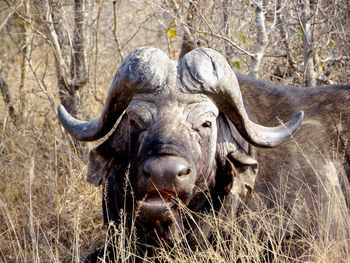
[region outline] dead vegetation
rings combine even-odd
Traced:
[[[105,233],[106,227],[102,226],[101,191],[85,182],[86,159],[67,142],[54,134],[48,133],[42,128],[28,125],[19,130],[9,124],[5,125],[1,124],[1,151],[0,211],[0,262],[83,262],[84,257],[96,249],[102,247],[106,237]],[[215,241],[213,245],[205,238],[206,234],[198,233],[199,250],[192,250],[185,237],[171,250],[165,247],[158,248],[157,258],[169,262],[235,262],[239,259],[243,262],[284,262],[290,260],[289,256],[298,251],[290,251],[297,241],[301,247],[307,247],[312,253],[299,261],[320,262],[348,262],[350,258],[349,234],[350,224],[350,215],[342,200],[335,194],[332,199],[333,209],[326,208],[320,212],[318,221],[321,222],[328,218],[333,218],[336,211],[336,220],[323,225],[319,239],[311,232],[305,232],[303,239],[288,239],[285,243],[280,242],[286,237],[283,223],[284,212],[282,207],[275,212],[262,209],[258,212],[247,211],[241,218],[225,218],[214,215],[203,215],[204,224],[211,225],[214,230],[212,237]],[[117,226],[110,225],[118,230],[114,240],[116,258],[133,263],[135,256],[134,246],[137,242],[134,235],[128,234],[123,225]],[[245,224],[243,229],[240,220],[253,220],[259,228]],[[144,262],[153,262],[155,258],[146,258]],[[271,252],[267,258],[266,251]],[[261,230],[265,233],[262,239]],[[332,210],[332,215],[326,212]]]

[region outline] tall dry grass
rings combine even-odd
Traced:
[[[47,132],[46,126],[38,127],[28,123],[17,130],[3,119],[1,123],[0,164],[0,262],[82,262],[87,255],[103,245],[106,240],[106,228],[102,228],[102,218],[100,189],[95,188],[85,182],[86,156],[72,147],[67,139],[63,139],[60,131]],[[264,209],[257,212],[247,210],[242,218],[247,218],[264,230],[264,237],[253,225],[247,224],[243,230],[238,218],[225,218],[214,214],[202,215],[203,224],[213,229],[211,241],[206,239],[206,233],[197,230],[199,249],[193,250],[184,236],[171,250],[164,246],[157,249],[157,256],[145,258],[145,262],[153,262],[156,258],[168,262],[246,262],[285,262],[290,260],[289,256],[293,254],[296,242],[313,252],[311,257],[301,257],[299,261],[320,262],[350,262],[350,248],[349,243],[350,215],[339,196],[334,194],[332,202],[338,209],[327,210],[333,212],[326,217],[337,219],[328,223],[329,227],[318,229],[320,234],[318,239],[312,232],[306,232],[302,239],[290,239],[286,242],[280,242],[286,238],[284,230],[285,224],[283,207],[272,212]],[[110,227],[116,228],[113,242],[115,246],[114,253],[121,261],[135,262],[136,258],[135,253],[135,235],[127,234],[124,225]],[[321,210],[319,217],[324,219],[326,210]]]
[[[5,121],[1,124],[0,157],[0,262],[61,262],[65,260],[72,262],[79,262],[79,258],[87,251],[95,247],[103,234],[101,227],[100,191],[92,187],[84,181],[85,165],[73,148],[68,145],[68,141],[64,141],[43,127],[39,128],[27,123],[17,130],[10,124],[4,125]]]
[[[106,243],[113,246],[113,259],[119,262],[137,262],[140,258],[145,262],[169,262],[173,263],[184,262],[345,262],[349,262],[350,256],[350,244],[349,233],[350,219],[349,212],[343,200],[339,199],[339,194],[330,201],[332,208],[326,206],[315,215],[316,228],[305,228],[299,225],[302,236],[289,236],[286,225],[290,226],[298,223],[287,216],[283,205],[286,200],[281,200],[280,206],[272,210],[264,208],[260,210],[243,210],[240,217],[231,217],[227,215],[219,215],[214,212],[207,214],[195,214],[202,220],[197,224],[205,227],[201,229],[193,229],[188,231],[194,233],[194,240],[187,240],[188,232],[182,232],[176,243],[170,247],[163,244],[156,248],[156,254],[151,256],[142,254],[137,254],[135,248],[138,242],[133,232],[129,234],[125,227],[125,221],[120,225],[116,226],[112,224],[108,227],[114,231],[114,236],[106,239]],[[186,211],[185,207],[183,221],[191,221],[194,212]],[[111,257],[105,245],[104,252],[100,262],[105,262],[104,259]],[[332,220],[330,227],[327,222],[327,220]],[[324,213],[332,210],[332,214]],[[212,229],[209,236],[208,229]]]

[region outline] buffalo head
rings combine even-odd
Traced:
[[[181,227],[180,219],[181,207],[186,207],[193,211],[200,211],[205,205],[205,192],[223,195],[238,186],[241,179],[249,182],[249,172],[254,177],[257,170],[257,163],[248,153],[247,142],[258,147],[273,147],[287,140],[296,132],[303,118],[303,112],[299,113],[286,124],[276,127],[264,127],[250,120],[244,106],[241,93],[235,75],[224,57],[215,51],[207,48],[200,48],[192,51],[178,61],[172,61],[159,49],[144,47],[136,50],[127,57],[118,71],[111,85],[106,102],[99,117],[89,121],[81,121],[70,116],[62,106],[58,110],[58,115],[62,124],[71,135],[78,140],[93,141],[103,137],[110,131],[119,119],[117,127],[107,140],[90,153],[88,180],[97,185],[105,181],[107,192],[107,203],[114,203],[106,209],[110,215],[119,213],[118,209],[122,209],[126,199],[130,213],[137,210],[136,218],[140,224],[156,230],[158,237],[170,242]],[[127,171],[131,188],[127,196],[121,194]]]

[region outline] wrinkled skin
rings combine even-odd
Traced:
[[[212,178],[215,171],[214,161],[217,129],[216,119],[218,115],[218,109],[210,100],[206,100],[198,96],[175,96],[166,93],[165,98],[159,97],[147,100],[135,98],[130,104],[126,111],[129,121],[131,140],[131,171],[130,178],[135,196],[136,205],[140,209],[139,220],[148,223],[154,224],[159,236],[166,241],[170,241],[173,235],[177,236],[177,229],[174,224],[174,217],[178,218],[176,199],[187,207],[199,189],[204,189],[204,185],[212,185]]]

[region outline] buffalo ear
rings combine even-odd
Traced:
[[[258,171],[258,162],[248,153],[250,147],[249,145],[238,132],[230,121],[224,114],[220,113],[218,120],[218,133],[216,157],[218,164],[225,172],[230,181],[225,184],[229,186],[229,191],[233,194],[245,195],[249,191],[253,190],[255,181]]]
[[[229,153],[227,161],[230,170],[234,179],[232,184],[231,193],[235,194],[239,194],[245,196],[249,192],[254,189],[254,185],[255,181],[258,171],[258,165],[257,161],[246,153],[241,150],[240,150]]]
[[[90,151],[89,155],[88,168],[86,180],[96,186],[101,185],[110,173],[112,169],[118,169],[119,166],[127,166],[129,161],[127,148],[129,148],[128,144],[129,140],[128,133],[129,135],[127,117],[124,115],[114,132],[110,136],[107,140],[100,145]]]
[[[104,144],[101,145],[91,150],[89,154],[88,169],[86,179],[88,182],[96,186],[102,185],[101,184],[106,177],[113,163],[113,155],[109,154],[108,152],[104,151],[104,148],[106,148]]]

